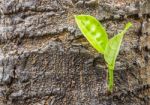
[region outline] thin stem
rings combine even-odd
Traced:
[[[111,93],[113,91],[114,81],[114,69],[110,69],[109,67],[108,72],[108,89]]]

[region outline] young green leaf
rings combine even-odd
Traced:
[[[76,22],[82,33],[94,48],[100,53],[104,54],[106,45],[107,45],[108,41],[108,36],[105,30],[101,24],[93,17],[89,15],[77,15],[79,16],[75,16],[75,18]]]
[[[105,50],[104,56],[106,63],[107,61],[109,72],[108,72],[109,74],[109,80],[108,87],[111,92],[113,88],[113,72],[115,65],[115,63],[117,56],[118,55],[121,44],[123,37],[126,32],[132,25],[130,22],[126,24],[125,28],[122,32],[117,35],[116,35],[111,39],[109,40]]]
[[[116,35],[111,39],[109,41],[107,45],[105,50],[104,57],[106,61],[108,64],[109,65],[113,67],[113,66],[115,63],[117,56],[118,55],[122,40],[123,36],[126,32],[132,25],[130,22],[126,24],[125,28],[122,32],[117,35]]]

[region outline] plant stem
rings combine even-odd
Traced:
[[[111,93],[113,91],[114,81],[114,73],[113,75],[114,69],[110,69],[109,67],[108,71],[109,69],[108,74],[108,89]]]

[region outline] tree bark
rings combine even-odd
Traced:
[[[150,0],[69,0],[1,0],[0,3],[0,105],[150,105]],[[73,17],[78,14],[87,14],[95,16],[104,26],[109,34],[109,39],[123,29],[125,24],[129,21],[133,23],[133,27],[128,31],[124,37],[120,52],[118,56],[114,73],[114,79],[115,83],[114,90],[111,94],[108,93],[107,88],[107,68],[103,56],[97,53],[91,46],[83,36],[77,27]]]

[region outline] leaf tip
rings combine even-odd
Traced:
[[[125,29],[127,29],[133,26],[134,25],[130,22],[128,22],[125,27],[127,28]]]
[[[75,20],[78,24],[79,21],[81,21],[81,15],[74,15]]]
[[[77,15],[74,15],[74,18],[77,19]]]

